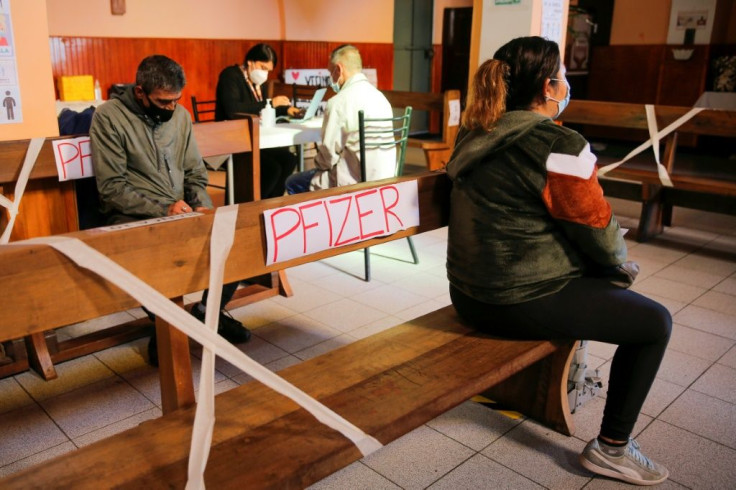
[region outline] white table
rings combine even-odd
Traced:
[[[260,139],[259,144],[260,148],[266,148],[283,147],[295,145],[297,146],[299,158],[299,170],[304,171],[304,163],[302,145],[308,143],[315,143],[321,141],[321,132],[323,117],[316,117],[302,123],[278,123],[272,127],[260,127]]]

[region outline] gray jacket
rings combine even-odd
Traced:
[[[93,117],[90,130],[91,149],[97,185],[101,201],[101,209],[111,222],[120,221],[121,215],[138,219],[165,216],[170,205],[179,200],[184,200],[193,208],[202,206],[212,208],[212,203],[206,191],[208,176],[193,135],[190,114],[183,107],[177,106],[172,119],[164,123],[155,123],[145,113],[135,98],[132,88],[98,107]]]

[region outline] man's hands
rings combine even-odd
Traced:
[[[202,212],[208,209],[205,207],[199,207],[192,209],[184,200],[179,200],[169,206],[168,210],[167,215],[171,216],[172,215],[184,214],[192,212]]]

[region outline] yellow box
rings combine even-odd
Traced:
[[[58,78],[57,83],[60,101],[90,101],[95,99],[94,94],[94,80],[92,75],[82,75],[80,76],[62,76]]]

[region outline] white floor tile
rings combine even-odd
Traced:
[[[364,464],[398,485],[405,489],[416,489],[425,488],[447,473],[474,454],[472,450],[426,426],[422,426],[363,459]]]

